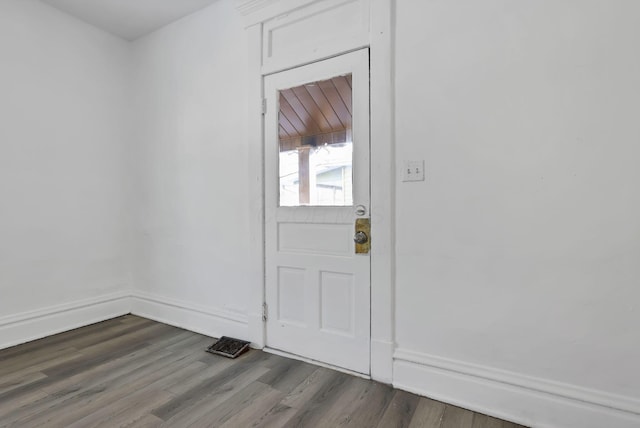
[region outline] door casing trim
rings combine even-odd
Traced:
[[[370,0],[370,14],[369,46],[370,52],[370,169],[376,173],[370,176],[371,193],[370,197],[372,237],[371,262],[371,343],[370,356],[371,378],[381,382],[389,383],[393,382],[393,360],[395,329],[395,166],[393,28],[395,20],[395,0]],[[262,307],[265,297],[265,244],[264,161],[264,119],[262,113],[262,102],[264,95],[264,77],[262,69],[263,45],[263,23],[259,22],[247,27],[248,71],[247,91],[248,97],[249,180],[250,216],[250,252],[248,258],[250,285],[248,308],[248,337],[254,347],[265,348],[266,331],[262,316]],[[304,64],[290,64],[289,69]],[[334,53],[339,55],[354,48]]]

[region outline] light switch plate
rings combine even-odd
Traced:
[[[402,176],[403,178],[403,182],[416,181],[425,181],[424,164],[424,160],[420,160],[418,161],[404,161],[403,166],[403,172]]]

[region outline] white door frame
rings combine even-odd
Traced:
[[[371,226],[371,378],[382,382],[391,383],[393,379],[393,364],[395,315],[395,162],[393,45],[394,0],[370,0],[369,48],[370,52],[371,154]],[[265,249],[264,198],[264,125],[262,113],[263,87],[263,22],[301,6],[300,1],[278,0],[237,0],[239,11],[245,15],[247,25],[248,47],[248,123],[249,152],[250,244],[251,251],[247,264],[250,271],[250,299],[248,303],[248,336],[255,347],[261,348],[265,347],[265,328],[262,311],[265,294],[264,253]],[[366,46],[354,46],[350,49],[332,53],[336,55]],[[305,0],[305,4],[319,3],[326,0]],[[291,63],[288,68],[304,65]]]

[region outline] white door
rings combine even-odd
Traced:
[[[309,65],[265,77],[265,167],[266,301],[267,305],[266,338],[267,347],[366,374],[370,373],[370,258],[368,253],[355,253],[354,232],[356,219],[369,219],[369,58],[367,48]]]

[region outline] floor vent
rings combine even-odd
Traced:
[[[206,350],[207,352],[224,356],[232,359],[237,357],[248,350],[250,342],[224,336],[223,336]]]

